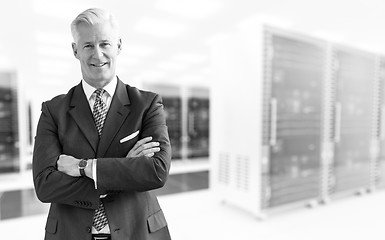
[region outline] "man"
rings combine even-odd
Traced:
[[[123,83],[115,74],[116,61],[122,46],[116,22],[110,13],[100,9],[88,9],[79,15],[72,23],[71,28],[74,41],[72,45],[74,55],[80,62],[83,79],[81,83],[69,90],[67,94],[58,96],[42,104],[42,111],[37,128],[33,157],[33,177],[37,196],[43,202],[51,203],[45,230],[45,239],[76,240],[106,239],[119,240],[168,240],[170,236],[165,218],[156,197],[151,190],[164,186],[169,172],[171,157],[171,150],[161,98],[156,94],[139,90]]]

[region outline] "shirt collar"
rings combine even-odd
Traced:
[[[108,83],[103,89],[113,98],[116,89],[117,83],[117,77],[114,77],[111,82]],[[97,90],[97,89],[88,84],[83,78],[82,80],[82,84],[83,90],[88,100],[90,100],[95,90]]]

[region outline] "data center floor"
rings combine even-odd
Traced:
[[[353,196],[337,200],[325,205],[320,205],[313,208],[303,208],[286,211],[268,217],[263,221],[258,220],[248,213],[235,207],[219,203],[215,194],[209,190],[199,190],[190,192],[160,196],[159,199],[167,218],[172,236],[174,240],[232,240],[236,239],[249,240],[261,239],[266,240],[305,240],[347,239],[351,240],[372,239],[383,239],[384,232],[385,200],[385,190],[362,196]],[[0,233],[2,238],[20,240],[24,239],[37,240],[43,239],[46,214],[0,221]]]

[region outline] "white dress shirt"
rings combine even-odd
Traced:
[[[102,100],[106,105],[107,111],[108,111],[116,89],[117,85],[117,77],[116,77],[102,89],[106,90],[102,96]],[[86,81],[82,80],[82,84],[83,90],[88,100],[90,108],[91,108],[91,112],[93,111],[93,107],[96,99],[96,95],[94,93],[97,89],[88,84]],[[97,170],[96,172],[97,164],[97,159],[92,160],[92,178],[94,181],[95,185],[95,189],[97,189]],[[92,228],[92,232],[93,234],[102,233],[110,233],[109,225],[107,224],[104,228],[99,231],[97,231],[93,226]],[[106,196],[102,196],[100,197],[104,197]]]

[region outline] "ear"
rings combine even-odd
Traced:
[[[118,53],[119,55],[122,49],[122,42],[121,38],[119,38],[118,42],[117,46],[118,44]]]
[[[79,59],[78,56],[76,43],[72,43],[72,48],[74,56],[78,59]]]

